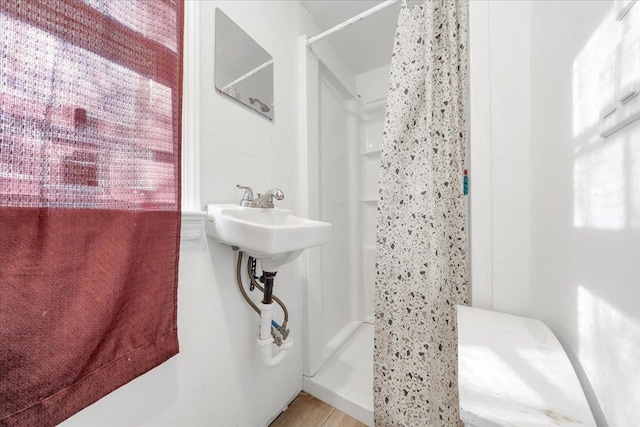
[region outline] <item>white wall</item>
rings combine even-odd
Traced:
[[[228,248],[204,237],[199,240],[183,243],[181,248],[178,319],[180,354],[153,370],[117,390],[62,424],[69,426],[109,426],[152,425],[191,426],[198,425],[221,426],[264,426],[277,415],[302,388],[302,292],[306,281],[300,260],[283,266],[276,279],[275,292],[288,305],[294,346],[284,364],[272,369],[263,367],[256,349],[258,317],[245,303],[236,287],[234,274],[235,254]],[[299,177],[306,173],[299,157],[298,39],[302,32],[316,32],[309,26],[307,13],[295,1],[200,1],[200,106],[201,202],[238,202],[241,195],[235,184],[251,185],[257,193],[277,186],[285,192],[285,199],[278,205],[299,211],[305,196]],[[218,94],[214,87],[214,19],[216,6],[220,8],[274,57],[275,119],[273,123],[233,101]]]
[[[470,1],[470,49],[471,53],[470,124],[470,177],[471,283],[472,305],[510,313],[527,313],[529,282],[529,167],[530,101],[529,78],[529,20],[531,3],[527,1]]]
[[[625,33],[640,30],[640,5],[636,5],[624,22],[615,22],[613,1],[556,1],[532,3],[531,23],[531,267],[530,314],[546,322],[559,337],[577,369],[599,425],[624,427],[638,424],[640,415],[640,250],[640,124],[635,125],[605,140],[598,136],[603,90],[601,83],[602,67]],[[634,73],[640,75],[640,66]]]
[[[637,37],[640,30],[640,8],[637,4],[623,23],[615,22],[613,1],[493,2],[471,2],[471,147],[472,281],[474,305],[541,319],[552,328],[571,358],[599,426],[636,426],[640,407],[640,278],[640,129],[639,123],[606,140],[599,138],[602,66],[626,31]]]

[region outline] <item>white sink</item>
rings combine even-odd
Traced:
[[[207,209],[207,217],[205,225],[206,233],[218,242],[237,247],[248,255],[261,261],[262,271],[277,271],[279,266],[293,260],[302,253],[305,249],[326,243],[330,240],[332,226],[328,223],[293,216],[290,210],[276,207],[267,209],[246,207],[232,204],[208,204]]]

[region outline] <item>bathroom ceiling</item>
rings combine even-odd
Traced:
[[[330,43],[356,75],[381,66],[390,62],[394,38],[400,7],[400,2],[328,37],[317,43]],[[300,0],[301,5],[306,9],[322,32],[354,16],[379,4],[383,0]]]

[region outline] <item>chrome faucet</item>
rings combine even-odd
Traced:
[[[244,195],[239,204],[240,206],[251,207],[252,207],[253,199],[253,192],[251,188],[245,186],[237,185],[236,187],[240,189],[244,189],[245,191]]]
[[[284,198],[284,194],[281,189],[272,189],[268,191],[254,200],[254,207],[259,208],[273,208],[274,206],[273,201],[274,197],[277,200],[281,200]]]
[[[279,189],[272,189],[268,191],[262,195],[258,194],[258,197],[254,199],[252,189],[248,187],[237,185],[237,188],[244,189],[245,192],[239,204],[246,207],[263,208],[274,208],[273,199],[280,200],[284,199],[284,193]]]

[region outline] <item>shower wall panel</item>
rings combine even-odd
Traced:
[[[378,174],[389,69],[387,65],[359,75],[349,74],[332,55],[327,45],[325,49],[305,58],[303,75],[306,81],[306,147],[308,159],[309,215],[333,224],[333,235],[329,244],[308,251],[309,266],[312,276],[306,288],[305,302],[306,336],[305,376],[313,377],[326,362],[352,335],[363,322],[373,322],[373,286],[375,278],[375,231],[378,190]]]
[[[373,314],[374,304],[373,297],[375,278],[375,249],[376,219],[378,196],[378,179],[386,102],[386,97],[390,67],[386,65],[361,74],[356,77],[356,88],[359,100],[360,140],[359,147],[360,153],[360,193],[361,207],[360,211],[361,251],[362,262],[360,267],[362,272],[362,289],[364,297],[364,320],[373,324]]]
[[[319,279],[316,288],[308,289],[307,300],[308,362],[308,375],[313,376],[328,359],[356,329],[361,322],[363,306],[360,273],[359,231],[357,226],[359,203],[357,158],[358,154],[358,123],[357,104],[353,95],[333,72],[323,62],[313,63],[317,70],[317,81],[309,81],[308,85],[317,85],[317,157],[318,183],[318,215],[320,220],[330,222],[333,226],[332,241],[309,254],[320,258]]]

